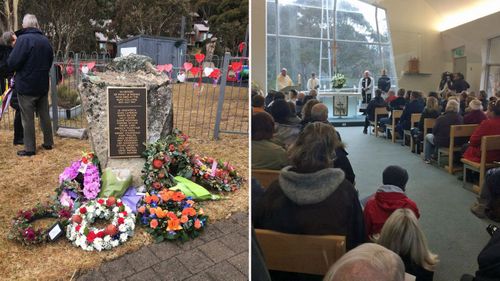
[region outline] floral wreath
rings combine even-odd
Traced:
[[[133,236],[135,225],[135,216],[129,207],[122,203],[122,201],[113,197],[103,198],[95,200],[91,200],[87,202],[75,211],[71,219],[72,223],[67,226],[67,230],[66,237],[75,245],[87,251],[97,250],[98,251],[111,249],[127,241],[129,236]],[[98,218],[112,221],[103,229],[98,229],[90,225]]]
[[[234,191],[240,188],[243,180],[237,173],[235,168],[227,162],[222,163],[211,157],[194,155],[192,159],[193,169],[194,169],[193,174],[194,179],[201,185],[210,187],[218,190],[219,191]]]
[[[153,190],[159,190],[163,188],[167,188],[175,185],[173,177],[179,175],[188,178],[192,177],[192,170],[190,162],[191,155],[189,149],[188,136],[177,129],[174,129],[173,133],[169,135],[165,139],[161,139],[153,143],[147,145],[144,155],[146,157],[146,161],[142,171],[142,178],[148,191]]]
[[[56,222],[60,224],[63,228],[68,225],[71,214],[71,209],[60,205],[37,204],[33,209],[27,210],[20,210],[12,222],[12,226],[8,238],[14,240],[18,241],[25,245],[43,243],[47,241],[49,229],[35,229],[32,224],[35,220],[43,218],[56,218]]]
[[[179,191],[172,191],[165,188],[160,191],[154,190],[147,194],[142,200],[138,209],[139,221],[147,227],[147,232],[154,237],[156,242],[160,242],[164,240],[177,240],[186,241],[198,237],[200,233],[206,225],[208,217],[204,215],[203,209],[198,207],[194,201],[192,201],[190,197],[186,197],[185,194]]]
[[[59,186],[56,190],[58,201],[64,206],[76,208],[82,203],[88,200],[96,198],[100,191],[101,182],[100,167],[98,159],[93,153],[86,153],[84,152],[81,159],[73,162],[70,166],[65,168],[63,172],[59,176]]]

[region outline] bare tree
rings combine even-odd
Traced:
[[[18,17],[18,12],[19,0],[5,0],[0,2],[3,4],[3,10],[0,10],[0,28],[4,31],[9,31],[7,30],[13,31],[17,30],[19,28]]]

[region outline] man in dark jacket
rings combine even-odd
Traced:
[[[431,156],[437,148],[442,147],[448,147],[450,140],[450,130],[452,125],[459,125],[463,124],[463,117],[459,113],[459,103],[454,100],[448,101],[446,109],[444,114],[437,118],[434,126],[432,130],[432,134],[426,134],[424,141],[425,142],[424,149],[424,161],[429,164],[430,162]],[[459,146],[461,140],[457,140]]]
[[[455,91],[458,95],[459,94],[463,91],[465,91],[470,88],[470,85],[464,79],[464,77],[462,73],[456,73],[455,76],[455,78],[452,83],[450,87],[450,89]]]
[[[375,98],[370,101],[368,105],[366,110],[367,114],[365,121],[363,133],[367,135],[367,130],[370,121],[374,121],[375,117],[375,109],[381,107],[387,107],[387,105],[385,101],[382,97],[382,91],[378,88],[375,92]]]
[[[24,127],[24,141],[25,149],[17,152],[18,156],[30,156],[34,155],[36,151],[34,113],[37,112],[39,116],[44,138],[43,148],[48,150],[52,149],[53,143],[53,138],[49,112],[48,94],[49,84],[49,71],[52,65],[53,57],[53,50],[49,41],[38,28],[38,23],[36,17],[27,13],[23,19],[23,29],[19,34],[15,46],[10,55],[7,62],[10,68],[16,72],[15,79],[15,86],[18,94],[19,104],[21,111],[22,122]]]
[[[422,97],[422,93],[418,91],[411,91],[410,102],[405,107],[402,114],[398,124],[396,127],[396,131],[402,136],[404,130],[408,130],[412,127],[411,120],[411,115],[415,113],[422,113],[425,106]]]
[[[382,71],[382,75],[378,80],[378,89],[382,90],[384,92],[382,93],[387,93],[389,91],[391,87],[391,83],[390,78],[386,75],[386,71],[384,68]]]

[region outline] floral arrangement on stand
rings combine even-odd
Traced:
[[[139,220],[143,225],[147,227],[147,232],[153,236],[156,242],[160,242],[164,240],[178,240],[185,241],[196,238],[206,225],[208,217],[204,215],[203,209],[199,208],[194,201],[187,197],[182,192],[163,189],[159,191],[154,190],[146,194],[140,204],[138,211]]]
[[[197,183],[203,186],[207,186],[218,190],[219,191],[228,191],[228,192],[237,190],[241,185],[243,180],[237,173],[234,167],[227,162],[221,163],[211,157],[203,157],[196,155],[192,157],[193,170],[193,177]]]
[[[56,190],[57,198],[61,205],[73,208],[78,208],[79,205],[88,200],[95,199],[99,193],[101,185],[101,176],[99,160],[93,153],[86,153],[84,152],[81,158],[77,161],[72,162],[70,166],[65,168],[63,172],[59,176],[59,186]]]
[[[71,218],[71,224],[67,226],[66,235],[69,240],[75,245],[87,251],[98,250],[96,251],[108,250],[117,246],[127,241],[130,236],[133,236],[135,227],[135,216],[132,212],[129,207],[122,203],[122,201],[113,197],[107,198],[100,198],[96,200],[91,200],[87,202],[80,207],[76,209]],[[97,219],[111,220],[111,223],[107,225],[104,229],[99,229],[90,225]]]
[[[43,243],[48,241],[48,229],[35,229],[32,224],[35,220],[43,218],[56,218],[56,223],[59,223],[62,227],[66,227],[68,225],[71,214],[71,209],[60,205],[38,204],[37,206],[29,210],[20,210],[12,222],[12,226],[8,238],[10,239],[19,241],[24,245]]]
[[[159,190],[163,188],[167,188],[175,185],[173,177],[176,175],[180,175],[184,177],[190,178],[192,174],[192,170],[190,162],[191,155],[189,149],[188,136],[176,129],[169,135],[165,139],[161,139],[153,143],[148,144],[144,153],[146,161],[142,171],[142,178],[148,191],[153,190]]]
[[[332,87],[338,89],[343,88],[346,82],[346,79],[344,75],[340,73],[335,73],[333,77],[332,78],[331,83],[332,81]]]

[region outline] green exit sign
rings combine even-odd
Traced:
[[[465,48],[463,47],[459,47],[461,48],[457,48],[453,50],[453,55],[455,58],[460,57],[464,57],[465,55]]]

